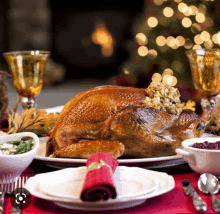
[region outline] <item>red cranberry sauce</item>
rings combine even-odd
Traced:
[[[205,142],[198,143],[198,142],[193,144],[191,147],[202,149],[218,150],[220,149],[220,141],[213,142],[203,141]]]

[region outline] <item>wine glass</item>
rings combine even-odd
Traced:
[[[18,94],[22,97],[21,101],[23,109],[28,109],[36,106],[35,96],[36,96],[41,92],[43,85],[43,79],[45,68],[46,63],[49,56],[50,56],[50,52],[48,51],[33,50],[29,51],[25,51],[7,52],[2,54],[5,58],[12,74],[14,86]]]
[[[205,111],[211,112],[215,107],[216,109],[218,102],[217,100],[220,89],[220,49],[196,49],[192,50],[186,51],[186,54],[188,58],[191,68],[192,75],[195,88],[202,97],[200,102],[204,114]]]

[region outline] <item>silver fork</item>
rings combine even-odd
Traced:
[[[2,214],[4,210],[4,202],[5,194],[7,193],[11,193],[13,190],[13,184],[10,185],[12,179],[11,175],[7,175],[5,176],[4,176],[0,184],[0,214]]]
[[[21,195],[21,188],[24,188],[26,182],[28,178],[27,176],[22,176],[24,177],[20,177],[16,180],[15,185],[15,189],[14,187],[15,191],[15,195],[16,194],[20,193]],[[11,211],[11,214],[20,214],[21,212],[21,208],[16,202],[16,200]]]

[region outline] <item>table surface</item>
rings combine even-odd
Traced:
[[[135,213],[144,214],[146,213],[157,214],[167,213],[172,214],[197,213],[193,206],[191,197],[185,195],[182,188],[181,184],[183,179],[190,179],[197,192],[208,205],[208,209],[205,213],[217,213],[212,209],[211,195],[205,195],[198,190],[197,186],[197,182],[199,175],[191,170],[188,166],[188,164],[179,165],[179,166],[157,169],[154,170],[159,171],[166,172],[174,177],[175,183],[175,188],[169,192],[163,195],[159,196],[146,200],[143,204],[130,208],[108,211],[101,211],[98,213],[131,214],[137,214]],[[22,214],[47,214],[70,213],[80,214],[87,213],[94,213],[90,211],[74,210],[70,209],[62,208],[54,204],[53,202],[37,198],[31,195],[32,199],[30,206],[22,210]],[[57,170],[48,166],[44,163],[40,161],[34,160],[31,165],[21,174],[25,176],[31,177],[37,174]],[[5,214],[10,213],[12,206],[10,202],[10,197],[6,195],[5,202]],[[215,195],[220,199],[220,194]]]
[[[163,195],[153,198],[146,200],[143,204],[130,208],[119,210],[108,211],[100,212],[98,213],[108,213],[133,214],[137,213],[141,214],[148,213],[154,214],[167,213],[171,214],[184,213],[197,213],[194,208],[192,203],[192,199],[184,194],[181,184],[183,179],[190,179],[193,185],[199,194],[202,198],[208,205],[208,209],[206,213],[216,213],[213,209],[211,205],[211,196],[200,193],[197,187],[198,174],[190,170],[187,164],[183,164],[176,167],[170,168],[157,169],[157,171],[161,171],[166,172],[174,177],[175,183],[175,188],[171,191]],[[37,98],[38,108],[47,108],[56,106],[63,105],[72,97],[76,94],[82,91],[92,87],[100,85],[107,84],[104,80],[76,80],[58,86],[44,87],[41,94]],[[22,210],[22,214],[47,214],[70,213],[80,214],[87,213],[92,213],[94,212],[72,210],[59,207],[52,202],[37,198],[32,195],[32,202],[30,206]],[[47,166],[42,162],[35,160],[32,163],[22,174],[29,177],[33,176],[37,174],[51,171],[56,170]],[[7,89],[9,98],[9,106],[15,105],[16,101],[16,93],[11,82],[6,82]],[[5,201],[5,214],[9,214],[12,207],[9,196],[6,196]],[[220,193],[216,195],[220,200]]]

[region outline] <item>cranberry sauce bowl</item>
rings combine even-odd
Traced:
[[[182,142],[182,148],[178,148],[175,150],[177,154],[179,154],[183,156],[184,160],[188,163],[191,168],[191,169],[200,174],[204,173],[208,173],[218,175],[220,175],[220,137],[203,137],[199,138],[196,138],[188,139]]]

